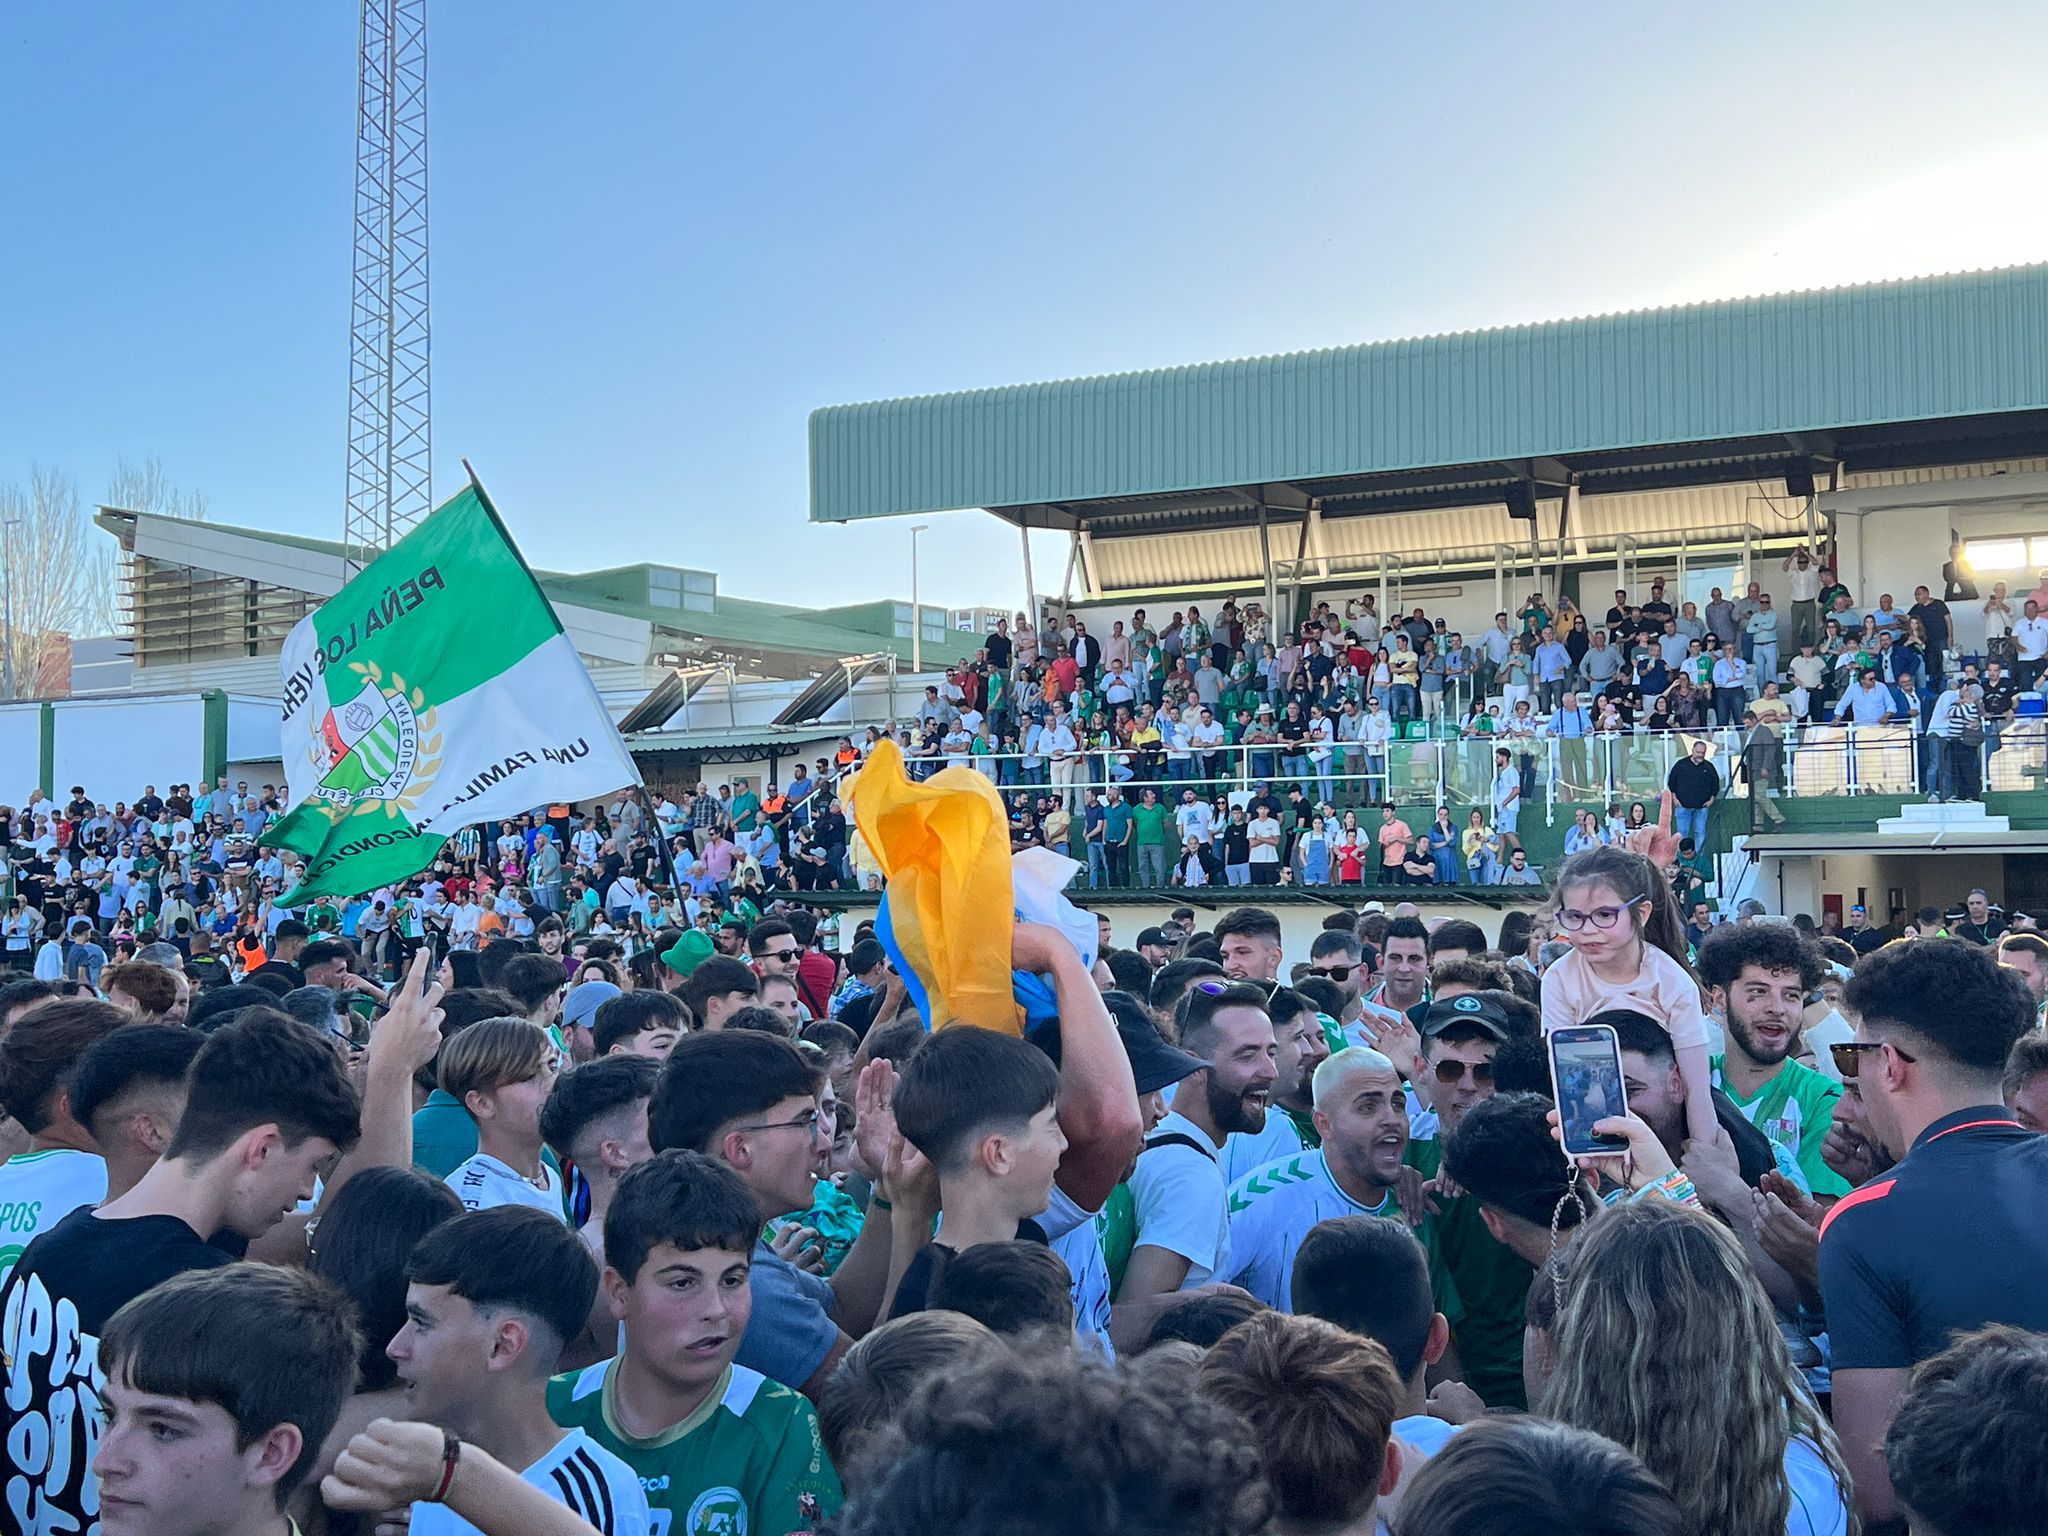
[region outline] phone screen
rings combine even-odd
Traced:
[[[1566,1027],[1552,1032],[1547,1040],[1564,1148],[1569,1155],[1582,1156],[1610,1153],[1627,1145],[1623,1137],[1595,1134],[1591,1128],[1598,1120],[1628,1112],[1617,1038],[1613,1029],[1603,1025]]]

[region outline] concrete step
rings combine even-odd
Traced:
[[[1880,835],[1911,835],[1924,836],[1935,831],[1965,833],[2002,833],[2010,831],[2010,818],[1988,814],[1980,802],[1938,803],[1910,803],[1902,806],[1899,817],[1878,820],[1876,829]]]

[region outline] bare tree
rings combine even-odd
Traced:
[[[104,505],[120,509],[204,522],[208,520],[209,506],[203,492],[184,492],[167,474],[159,458],[152,456],[138,465],[121,455],[111,476]]]
[[[11,682],[12,696],[40,697],[64,691],[72,636],[109,633],[116,623],[117,601],[114,561],[87,519],[74,483],[61,472],[32,466],[28,486],[0,484],[0,620],[0,683]]]

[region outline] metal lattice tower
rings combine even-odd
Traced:
[[[430,511],[431,478],[426,51],[426,0],[361,0],[349,396],[349,435],[344,543],[351,569],[359,569]]]

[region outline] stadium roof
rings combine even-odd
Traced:
[[[811,520],[826,523],[981,506],[1027,526],[1138,534],[1246,523],[1255,508],[1336,515],[1495,503],[1516,483],[1553,497],[1569,482],[1590,494],[1772,478],[1834,464],[1860,472],[2040,453],[2048,435],[2048,264],[1638,311],[1227,362],[818,409],[810,417]]]
[[[820,610],[737,598],[718,591],[712,574],[677,566],[643,563],[582,573],[535,570],[540,585],[570,623],[575,610],[643,623],[664,635],[681,636],[706,653],[734,657],[778,674],[793,666],[806,675],[843,657],[890,652],[906,663],[912,659],[912,640],[895,632],[899,611],[907,619],[910,608],[887,600]],[[134,551],[145,523],[156,537],[144,541],[152,557],[303,590],[323,599],[337,589],[345,577],[341,542],[216,523],[196,523],[102,506],[97,522]],[[925,663],[942,666],[970,658],[980,639],[971,633],[934,627],[929,616],[944,612],[926,605]],[[657,572],[667,601],[653,599]],[[290,552],[281,558],[264,550]]]

